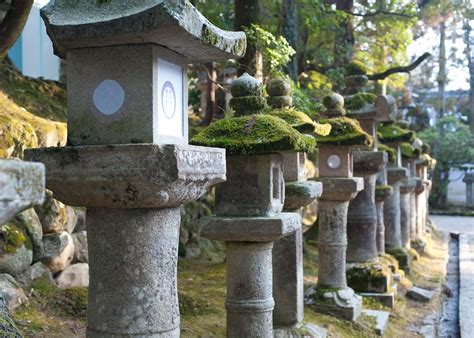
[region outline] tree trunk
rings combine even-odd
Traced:
[[[297,51],[298,37],[298,8],[296,0],[283,0],[283,12],[281,17],[282,21],[281,26],[282,30],[282,34],[293,48]],[[296,82],[298,75],[298,58],[296,54],[291,57],[291,61],[287,64],[287,72],[290,77]]]
[[[298,72],[296,73],[300,74],[305,71],[306,71],[306,61],[307,51],[309,39],[309,31],[305,24],[305,26],[300,34],[301,47],[299,53],[297,53],[298,57]]]
[[[0,24],[0,60],[2,60],[6,55],[8,51],[16,41],[23,29],[34,1],[35,0],[12,0],[11,4],[5,16]]]
[[[439,50],[439,71],[437,79],[439,92],[439,119],[443,118],[445,114],[445,106],[446,104],[445,91],[447,79],[446,70],[446,61],[447,63],[446,54],[446,23],[444,19],[440,25],[439,29],[440,33]]]
[[[259,24],[259,0],[235,0],[235,23],[234,21],[235,30],[242,30],[249,27],[253,24]],[[246,72],[254,76],[258,73],[259,55],[255,44],[248,43],[246,53],[243,58],[239,59],[239,64],[237,70],[239,76]]]
[[[205,66],[207,70],[208,77],[207,81],[206,102],[207,100],[205,115],[202,123],[204,126],[208,126],[216,115],[217,102],[216,101],[216,91],[217,87],[216,84],[217,78],[217,74],[214,63],[212,62],[210,63],[206,63]]]
[[[342,66],[349,63],[353,60],[354,54],[354,43],[355,45],[354,30],[352,16],[348,15],[344,21],[340,24],[339,28],[336,32],[335,45],[334,49],[335,53],[334,57],[336,66]],[[354,0],[336,0],[336,9],[347,12],[353,12]]]
[[[469,20],[465,20],[464,25],[465,33],[466,55],[468,62],[469,71],[470,79],[470,87],[469,114],[469,118],[471,134],[474,135],[474,45],[473,47],[474,42],[471,38],[472,28],[470,24]]]

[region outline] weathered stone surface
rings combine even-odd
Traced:
[[[80,232],[74,233],[72,236],[74,244],[75,249],[74,256],[74,262],[88,263],[88,252],[87,233],[86,231],[82,231]]]
[[[69,206],[66,206],[66,223],[65,228],[64,230],[71,234],[73,233],[77,224],[78,218],[75,209]]]
[[[435,292],[427,290],[414,286],[407,291],[406,296],[409,298],[422,302],[430,302],[433,297]]]
[[[354,171],[355,176],[366,176],[375,174],[381,171],[387,163],[388,159],[387,153],[380,151],[353,151]]]
[[[395,116],[394,116],[397,110],[396,100],[395,100],[393,96],[389,95],[378,95],[376,101],[375,105],[377,110],[377,120],[380,122],[384,122],[392,120]]]
[[[16,215],[13,221],[18,226],[23,229],[30,240],[32,244],[33,254],[33,262],[37,262],[42,258],[43,254],[43,244],[42,240],[43,232],[41,223],[38,216],[33,208],[29,208],[19,214]]]
[[[348,264],[346,273],[348,286],[357,292],[373,292],[384,293],[389,291],[391,284],[391,274],[388,268],[377,262],[372,263]]]
[[[49,270],[47,266],[40,262],[31,265],[31,266],[17,277],[17,281],[26,289],[29,289],[35,280],[41,279],[47,282],[53,286],[57,286],[55,281],[50,270]]]
[[[33,261],[33,254],[31,248],[32,247],[28,248],[25,244],[21,244],[21,246],[16,248],[12,248],[13,252],[3,252],[0,256],[0,272],[7,273],[16,276],[27,269],[31,265]],[[27,235],[22,232],[18,235],[24,237]],[[20,231],[16,229],[12,231]],[[5,245],[3,249],[5,251]]]
[[[243,156],[227,156],[227,182],[221,184],[216,187],[216,202],[215,211],[218,216],[246,217],[269,216],[278,215],[283,210],[285,191],[283,176],[282,155],[278,154],[269,154],[267,155]]]
[[[14,338],[21,338],[23,337],[16,326],[14,322],[11,318],[7,307],[3,299],[3,298],[0,297],[0,334],[5,337]]]
[[[297,325],[292,327],[274,327],[273,332],[273,338],[299,338],[303,337],[316,338],[327,338],[327,330],[322,327],[317,326],[313,324],[307,323],[301,323]]]
[[[41,222],[42,228],[44,234],[60,233],[66,229],[67,219],[68,216],[66,206],[62,203],[54,199],[53,194],[50,190],[47,190],[45,194],[45,200],[43,204],[35,207],[35,210]]]
[[[284,211],[296,211],[301,208],[313,202],[317,198],[321,196],[323,188],[321,182],[308,181],[304,182],[285,182],[285,194]]]
[[[377,250],[379,254],[385,252],[385,233],[384,212],[384,203],[383,201],[381,202],[376,202],[377,227],[376,241],[377,245]]]
[[[400,221],[401,239],[401,243],[403,247],[407,249],[410,248],[410,241],[411,235],[410,237],[411,225],[411,208],[410,204],[411,200],[411,192],[414,190],[406,186],[402,185],[400,189]]]
[[[323,183],[323,192],[320,199],[339,201],[348,201],[354,198],[363,188],[363,178],[357,177],[348,178],[340,177],[320,177],[315,179],[315,181]]]
[[[37,163],[29,163],[20,161],[4,160],[0,160],[0,225],[7,223],[17,213],[35,204],[42,204],[44,197],[45,177],[45,170],[44,165]]]
[[[374,293],[366,292],[368,293],[362,292],[358,294],[364,298],[367,298],[380,303],[390,308],[395,308],[396,302],[396,289],[392,288],[390,292],[384,293]]]
[[[103,337],[105,332],[109,335],[141,335],[179,337],[179,310],[176,283],[180,217],[180,208],[162,209],[104,209],[89,208],[87,212],[88,220],[88,237],[90,268],[89,302],[88,313],[88,328],[87,335],[93,337]],[[160,315],[145,316],[147,313]]]
[[[75,208],[75,210],[77,217],[77,221],[76,226],[74,230],[74,232],[77,232],[86,231],[86,210],[83,208]]]
[[[282,152],[283,159],[284,177],[285,182],[302,182],[306,181],[307,177],[306,169],[305,165],[306,159],[306,154],[301,152]]]
[[[202,195],[209,186],[225,181],[225,150],[213,148],[179,145],[163,145],[148,144],[144,145],[128,145],[46,148],[26,151],[27,158],[45,163],[48,172],[47,185],[59,200],[69,205],[88,207],[131,208],[174,207],[196,199]]]
[[[309,288],[305,293],[305,303],[317,312],[326,314],[352,321],[355,321],[360,315],[362,308],[362,297],[355,294],[353,290],[349,288],[345,288],[335,291],[330,289],[326,290],[318,287],[316,288]]]
[[[86,263],[77,263],[70,266],[60,273],[55,279],[59,288],[66,289],[76,287],[89,287],[89,265]]]
[[[148,0],[135,3],[127,3],[111,1],[98,6],[95,1],[84,1],[72,4],[66,0],[56,0],[42,9],[42,15],[45,20],[49,33],[54,45],[56,53],[62,57],[66,57],[66,51],[79,48],[133,44],[156,44],[167,48],[187,57],[190,62],[199,62],[223,60],[244,55],[246,47],[246,40],[244,32],[234,32],[224,31],[211,24],[208,20],[187,1],[181,0],[176,1]]]
[[[59,234],[52,234],[43,236],[44,252],[44,257],[42,261],[50,270],[54,273],[65,270],[71,263],[74,257],[74,244],[73,240],[71,236],[68,232],[64,231]]]
[[[2,273],[0,276],[0,292],[9,310],[12,311],[20,305],[28,301],[28,299],[25,293],[18,282],[9,274]]]
[[[225,241],[240,241],[267,242],[275,240],[290,234],[294,232],[301,227],[300,216],[295,213],[281,213],[280,215],[271,217],[215,217],[205,218],[202,223],[201,235],[209,239]]]
[[[376,322],[375,333],[380,336],[383,336],[388,326],[389,321],[390,313],[386,311],[368,310],[362,310],[362,314],[366,315],[366,316],[374,318]]]

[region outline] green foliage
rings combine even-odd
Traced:
[[[283,73],[283,67],[290,62],[291,58],[296,52],[283,36],[276,36],[258,25],[253,25],[245,30],[249,42],[256,45],[263,55],[264,63],[266,74],[270,74],[273,77],[281,76]]]
[[[196,145],[225,148],[228,154],[241,155],[250,155],[274,152],[277,151],[294,151],[309,152],[315,149],[315,141],[313,137],[308,136],[301,134],[280,118],[268,115],[259,114],[255,115],[224,119],[215,122],[191,139],[190,143]]]

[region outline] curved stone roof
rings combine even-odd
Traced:
[[[160,45],[187,57],[189,62],[205,62],[244,56],[246,45],[246,33],[225,31],[213,25],[187,0],[153,0],[125,1],[109,0],[99,5],[97,0],[53,0],[41,10],[41,14],[46,23],[48,33],[52,40],[57,55],[65,59],[68,49],[129,44],[141,44],[148,43]]]

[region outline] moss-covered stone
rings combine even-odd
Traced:
[[[267,91],[268,95],[272,97],[279,96],[289,96],[291,93],[291,87],[288,81],[284,81],[286,80],[280,78],[276,78],[269,81],[267,85]]]
[[[16,252],[20,247],[24,246],[32,251],[32,244],[30,240],[26,235],[23,230],[18,227],[13,223],[9,223],[3,226],[0,233],[1,239],[5,243],[2,247],[3,253],[11,254]]]
[[[293,104],[293,100],[291,96],[271,96],[267,97],[267,102],[270,107],[278,109],[279,108],[290,108]]]
[[[376,185],[375,195],[376,201],[383,201],[390,196],[393,192],[393,187],[389,185]]]
[[[266,114],[278,117],[282,119],[289,124],[298,131],[302,133],[315,133],[324,136],[329,134],[332,127],[328,124],[322,124],[314,122],[308,115],[295,109],[273,109],[265,111],[265,115]]]
[[[345,97],[345,108],[348,110],[359,110],[363,108],[366,104],[374,104],[376,99],[376,95],[371,93],[358,93],[352,96]]]
[[[388,159],[390,163],[392,163],[396,160],[397,154],[396,150],[386,145],[379,143],[378,146],[378,150],[386,152],[388,155]]]
[[[367,263],[365,264],[357,264],[353,266],[346,271],[348,287],[349,286],[357,292],[374,292],[383,293],[388,291],[390,280],[390,270],[384,265],[377,263]]]
[[[415,134],[414,132],[400,127],[393,123],[386,123],[378,126],[377,131],[380,141],[384,143],[390,143],[413,142]]]
[[[366,66],[362,63],[358,61],[353,61],[345,66],[344,68],[346,76],[365,75],[367,75],[367,70]]]
[[[238,97],[255,96],[262,96],[263,90],[261,82],[247,73],[245,73],[241,76],[232,82],[231,93],[234,98]]]
[[[235,110],[235,116],[241,116],[248,115],[262,111],[266,106],[266,101],[264,97],[258,96],[244,96],[242,97],[233,97],[230,101],[230,106]]]
[[[422,146],[422,152],[423,154],[427,154],[431,153],[431,146],[429,144],[425,144],[425,142]]]
[[[315,135],[318,144],[342,146],[340,145],[359,145],[372,146],[373,142],[374,142],[373,137],[366,133],[361,127],[358,121],[356,120],[344,117],[336,117],[338,118],[324,119],[320,120],[319,123],[326,124],[326,123],[331,125],[331,131],[329,135],[325,136]]]
[[[196,145],[225,148],[230,155],[250,155],[283,151],[309,152],[314,150],[316,143],[313,137],[301,134],[283,120],[275,116],[258,114],[256,115],[225,119],[217,121],[191,139],[190,143]]]
[[[400,144],[400,148],[402,156],[408,159],[415,159],[419,157],[420,155],[420,150],[413,147],[410,143],[406,142]]]
[[[395,257],[399,264],[400,269],[402,269],[406,273],[410,273],[411,258],[407,251],[405,249],[398,247],[395,248],[386,248],[386,252],[391,255]]]

